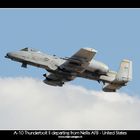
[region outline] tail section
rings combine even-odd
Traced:
[[[132,80],[132,61],[124,59],[124,61],[123,59],[120,65],[120,68],[116,76],[116,81],[121,82],[119,83],[124,83],[128,82]]]
[[[112,75],[111,74],[109,78],[107,79],[110,79],[110,81],[108,80],[108,82],[105,82],[105,83],[103,87],[103,91],[108,92],[115,92],[116,90],[121,88],[121,87],[126,85],[126,83],[132,80],[132,61],[124,59],[121,63],[120,66],[118,73],[117,72],[113,72]],[[111,77],[113,79],[114,77],[114,80],[112,80],[111,81]]]

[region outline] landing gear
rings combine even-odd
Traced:
[[[27,68],[27,63],[22,63],[21,67],[26,68]]]
[[[45,77],[47,77],[46,73],[42,75]]]
[[[101,84],[105,85],[105,82],[100,80],[97,80],[99,84]]]

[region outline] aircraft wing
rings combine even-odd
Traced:
[[[91,48],[81,48],[81,49],[69,58],[66,58],[66,62],[61,65],[60,68],[60,69],[65,71],[66,72],[80,73],[84,71],[89,64],[89,63],[95,55],[97,51]]]
[[[81,49],[69,58],[65,58],[66,61],[61,65],[59,66],[55,73],[51,73],[43,75],[47,78],[44,81],[44,83],[55,86],[62,86],[66,81],[70,81],[76,78],[76,74],[79,73],[83,72],[89,64],[89,63],[95,55],[97,51],[91,48],[81,48]],[[57,73],[57,70],[59,70],[63,72],[61,73]]]

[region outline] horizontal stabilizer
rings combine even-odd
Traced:
[[[125,86],[125,84],[121,85],[121,84],[110,83],[106,83],[103,87],[102,91],[103,90],[105,92],[116,92],[116,90],[122,88],[120,87]]]

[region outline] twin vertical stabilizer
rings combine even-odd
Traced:
[[[124,59],[124,61],[123,59],[120,65],[120,68],[116,76],[116,81],[120,82],[124,82],[122,83],[127,82],[132,80],[132,61]]]
[[[125,85],[126,85],[126,83],[132,80],[132,61],[124,59],[124,60],[121,61],[120,67],[118,73],[114,74],[116,73],[113,74],[115,75],[114,80],[106,82],[105,83],[103,87],[103,91],[108,92],[114,92],[118,89]],[[110,78],[107,79],[111,79],[112,75]]]

